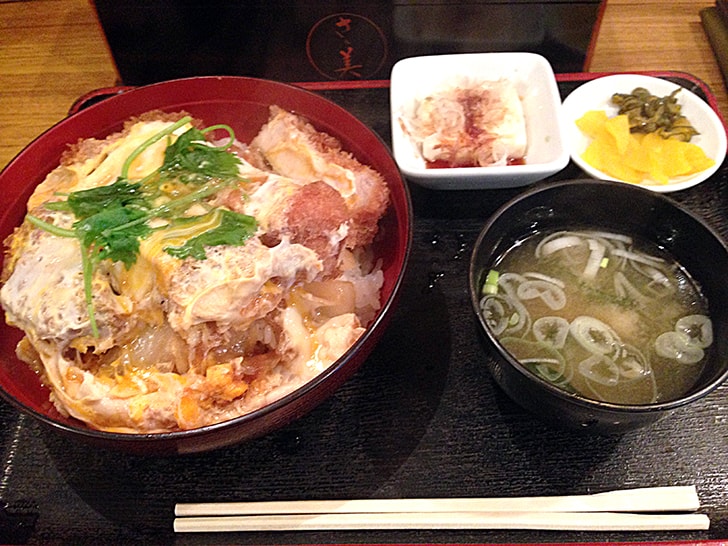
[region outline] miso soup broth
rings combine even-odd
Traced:
[[[690,389],[701,373],[713,336],[707,303],[697,284],[674,258],[662,249],[643,241],[615,233],[576,230],[533,234],[516,244],[498,259],[483,281],[480,304],[481,313],[490,330],[505,348],[532,372],[563,389],[592,399],[621,404],[645,404],[675,399]]]

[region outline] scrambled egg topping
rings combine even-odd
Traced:
[[[388,188],[380,175],[342,150],[339,143],[295,115],[273,106],[269,120],[249,146],[230,138],[222,145],[184,113],[152,112],[126,122],[125,129],[102,140],[88,139],[74,145],[29,198],[27,219],[7,241],[0,299],[8,322],[26,333],[17,350],[18,357],[40,367],[57,410],[102,430],[132,433],[164,432],[198,427],[240,416],[285,395],[327,368],[355,343],[377,311],[383,275],[369,249],[388,204]],[[112,204],[86,203],[99,187]],[[222,159],[219,172],[209,170],[212,152]],[[88,205],[96,207],[88,220],[83,212]]]

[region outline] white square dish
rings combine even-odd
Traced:
[[[561,101],[553,69],[545,58],[537,54],[521,52],[475,53],[425,56],[402,59],[395,64],[391,72],[390,95],[393,154],[400,169],[409,180],[429,188],[443,190],[476,189],[491,189],[523,186],[545,178],[565,168],[569,160],[560,113]],[[527,148],[523,164],[495,165],[480,167],[454,167],[434,168],[426,161],[417,145],[405,130],[403,118],[415,102],[423,99],[431,94],[453,86],[463,79],[488,82],[506,80],[514,85],[520,99],[525,120]]]

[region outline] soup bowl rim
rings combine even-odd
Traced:
[[[701,225],[721,246],[725,254],[728,255],[728,246],[719,233],[702,218],[675,200],[661,193],[656,193],[640,187],[607,180],[591,179],[571,179],[538,184],[515,196],[502,205],[489,217],[479,233],[473,247],[469,265],[468,280],[471,305],[477,319],[479,329],[487,338],[490,344],[511,370],[518,372],[519,376],[553,398],[590,410],[594,410],[616,414],[630,415],[666,413],[707,396],[728,379],[728,362],[718,367],[721,371],[703,385],[697,388],[693,387],[678,397],[668,400],[643,404],[628,404],[604,401],[567,391],[540,377],[529,370],[503,346],[488,326],[480,310],[480,287],[477,281],[482,270],[478,258],[484,240],[501,217],[517,204],[538,194],[563,187],[579,185],[606,186],[622,192],[642,192],[646,198],[665,202],[680,214]]]

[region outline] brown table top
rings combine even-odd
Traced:
[[[63,118],[76,98],[92,89],[114,85],[118,79],[117,71],[91,4],[86,0],[26,0],[0,2],[0,166],[4,166],[29,142],[49,127]],[[704,81],[715,95],[723,116],[728,118],[728,98],[725,85],[700,21],[699,10],[714,3],[709,0],[608,0],[604,7],[601,23],[597,30],[587,69],[594,72],[667,70],[688,72]]]

